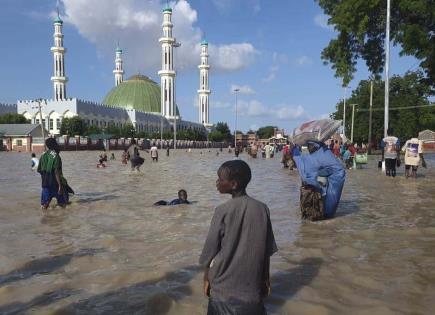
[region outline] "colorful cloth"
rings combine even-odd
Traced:
[[[333,155],[331,151],[319,143],[319,148],[314,152],[309,154],[299,155],[294,154],[294,158],[301,178],[303,183],[312,187],[321,193],[324,204],[324,214],[326,219],[334,216],[338,206],[345,180],[345,170],[341,162]],[[327,177],[327,184],[323,187],[318,181],[318,176]]]

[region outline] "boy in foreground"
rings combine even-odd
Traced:
[[[222,314],[247,315],[267,314],[262,300],[270,294],[270,279],[269,275],[270,263],[270,256],[277,251],[268,206],[248,196],[246,192],[246,188],[251,179],[251,171],[247,163],[241,160],[232,160],[222,164],[217,173],[216,187],[220,193],[232,195],[232,199],[216,208],[212,219],[210,229],[199,262],[205,267],[204,280],[204,294],[209,297],[208,315]]]

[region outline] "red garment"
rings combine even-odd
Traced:
[[[340,146],[337,142],[335,145],[334,143],[333,150],[333,154],[338,157],[340,156]]]

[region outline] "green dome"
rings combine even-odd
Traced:
[[[204,39],[201,43],[201,45],[208,45],[208,42]]]
[[[163,12],[172,12],[172,9],[169,7],[167,7],[163,9]]]
[[[54,19],[55,20],[52,22],[57,23],[63,24],[63,22],[59,15]]]
[[[135,110],[144,112],[161,113],[161,92],[158,84],[147,77],[142,75],[134,75],[111,90],[106,96],[103,101],[103,104],[123,108],[135,109]]]

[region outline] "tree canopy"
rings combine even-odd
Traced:
[[[8,114],[0,115],[0,124],[25,124],[30,122],[22,115],[20,114],[11,113],[6,113]]]
[[[261,139],[266,139],[271,138],[274,134],[274,130],[278,128],[275,126],[264,126],[266,127],[262,127],[257,130],[257,136]]]
[[[232,137],[231,132],[229,128],[227,123],[223,122],[218,122],[215,127],[214,130],[220,132],[221,136],[222,134],[222,140],[220,141],[230,141]],[[219,135],[217,133],[213,133],[213,138],[215,135]],[[214,141],[216,141],[215,139]],[[209,138],[210,140],[210,137]]]
[[[423,74],[420,72],[408,72],[403,77],[397,76],[393,76],[390,80],[390,99],[389,126],[393,128],[395,135],[404,140],[417,136],[420,131],[427,129],[433,129],[435,118],[435,106],[427,106],[430,105],[435,105],[430,103],[430,89],[422,80]],[[351,104],[357,104],[355,108],[354,129],[354,141],[367,143],[368,139],[369,121],[370,87],[370,80],[362,80],[352,93],[351,97],[346,100],[346,136],[349,137],[351,133],[352,115],[352,108]],[[372,141],[377,144],[383,136],[384,124],[384,81],[379,79],[374,81],[373,94],[372,129]],[[336,105],[336,110],[330,117],[334,119],[343,119],[343,101]]]
[[[336,38],[332,39],[320,55],[326,64],[331,64],[335,72],[335,76],[343,79],[344,87],[351,81],[356,70],[357,59],[363,58],[370,72],[374,75],[378,75],[383,71],[385,60],[384,42],[385,43],[387,1],[383,0],[347,0],[343,1],[331,0],[315,0],[329,17],[328,24],[333,25],[338,34]],[[419,61],[419,66],[423,73],[424,82],[431,87],[433,94],[435,82],[435,0],[392,0],[391,5],[390,38],[393,44],[402,46],[399,54],[413,56]]]

